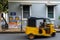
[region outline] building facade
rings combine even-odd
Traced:
[[[8,0],[9,4],[8,2],[9,12],[9,18],[11,15],[10,14],[13,12],[15,12],[17,17],[18,16],[21,18],[22,15],[22,21],[23,19],[22,27],[23,25],[24,29],[27,23],[26,22],[28,17],[40,17],[49,18],[55,25],[59,25],[60,23],[59,17],[60,15],[60,0]]]

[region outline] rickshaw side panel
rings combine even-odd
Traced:
[[[39,31],[37,27],[26,27],[26,31],[25,32],[27,35],[32,34],[36,35],[37,33],[38,35],[38,31]]]

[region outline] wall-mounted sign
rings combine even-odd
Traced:
[[[16,16],[16,12],[11,12],[10,15],[12,16]]]

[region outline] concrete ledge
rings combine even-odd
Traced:
[[[56,29],[55,28],[56,32],[60,32],[60,29]]]

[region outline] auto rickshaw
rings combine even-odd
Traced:
[[[29,39],[34,39],[35,36],[50,36],[48,37],[52,36],[55,36],[56,34],[56,30],[54,28],[54,24],[52,24],[51,20],[47,18],[41,18],[32,17],[28,18],[27,22],[26,31],[25,32]],[[42,20],[43,22],[44,23],[40,22],[39,24],[41,24],[37,27],[36,23],[37,24],[36,20],[37,22],[37,20]],[[38,22],[39,22],[40,21],[38,21]]]

